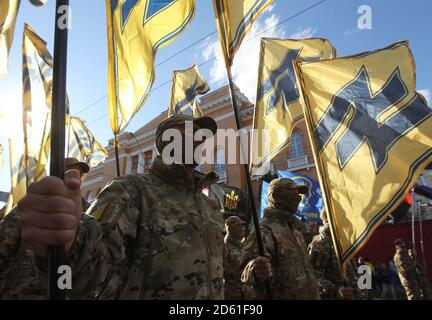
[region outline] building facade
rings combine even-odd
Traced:
[[[159,123],[167,117],[167,112],[163,112],[141,128],[135,132],[125,132],[118,137],[120,145],[119,152],[119,161],[121,175],[147,172],[149,167],[156,156],[156,151],[154,143],[156,129]],[[301,122],[294,127],[291,145],[280,152],[271,162],[271,169],[274,173],[278,170],[287,170],[302,173],[316,180],[317,176],[305,123]],[[204,164],[196,169],[204,173],[214,171],[218,174],[219,182],[246,191],[246,184],[243,171],[243,166],[240,162],[240,147],[237,140],[236,147],[236,157],[238,161],[234,164],[227,163],[227,150],[230,146],[229,140],[221,141],[216,140],[213,151],[214,159],[214,164]],[[204,115],[212,117],[217,123],[219,129],[229,129],[236,130],[236,124],[232,108],[229,87],[225,86],[204,96],[200,100],[200,105]],[[113,140],[110,140],[107,150],[109,154],[106,161],[91,169],[85,178],[82,189],[83,195],[90,203],[108,182],[117,176]],[[236,86],[236,95],[241,113],[243,129],[250,130],[253,124],[253,112],[254,106]],[[260,181],[259,177],[253,177],[253,187],[256,199],[260,199],[258,194]]]

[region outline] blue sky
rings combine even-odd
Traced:
[[[424,0],[405,1],[401,0],[327,0],[315,7],[268,31],[262,35],[277,37],[321,37],[329,39],[337,49],[338,56],[342,56],[383,47],[395,41],[408,39],[416,61],[417,89],[422,90],[427,95],[432,93],[432,76],[431,42],[432,20],[429,15],[432,11],[432,1]],[[71,114],[84,118],[97,139],[105,145],[112,136],[107,114],[107,58],[105,0],[72,0],[72,28],[70,32],[67,88],[71,104]],[[0,123],[0,142],[7,150],[7,137],[21,134],[21,120],[18,115],[21,107],[22,65],[21,51],[23,26],[24,22],[30,24],[40,36],[46,40],[52,53],[54,26],[54,0],[50,0],[44,7],[37,8],[23,0],[17,21],[14,43],[10,55],[8,76],[0,80],[0,111],[5,115]],[[236,58],[233,71],[234,77],[241,90],[253,101],[256,88],[257,58],[260,33],[318,2],[318,0],[274,0],[272,7],[259,18],[244,43]],[[156,63],[161,62],[216,29],[211,0],[197,0],[197,14],[190,27],[174,42],[161,50],[157,56]],[[181,54],[157,67],[154,89],[171,80],[173,70],[187,68],[193,63],[202,63],[220,52],[216,33]],[[171,84],[169,83],[153,91],[145,106],[131,122],[126,131],[134,131],[168,108]],[[219,58],[200,66],[200,71],[208,81],[212,89],[216,89],[226,84],[222,60]],[[368,5],[372,10],[372,30],[357,30],[358,11],[359,5]],[[9,191],[10,185],[8,153],[5,152],[5,168],[0,170],[0,191]],[[78,113],[92,103],[96,104],[82,112]]]

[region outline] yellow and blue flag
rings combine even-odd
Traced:
[[[36,180],[45,173],[45,167],[49,160],[50,144],[50,134],[51,112],[52,97],[53,59],[47,48],[47,44],[29,25],[25,24],[23,36],[23,119],[24,141],[24,154],[38,160],[36,176],[31,178]]]
[[[12,45],[14,34],[16,20],[19,9],[20,4],[20,0],[0,0],[0,79],[4,77],[8,72],[8,62],[9,52]]]
[[[10,158],[11,178],[11,193],[13,201],[13,207],[25,196],[26,192],[26,181],[27,177],[26,172],[25,157],[19,149],[14,147],[14,141],[9,141],[10,148],[9,153]],[[33,158],[29,158],[29,169],[35,167],[31,164],[34,164]]]
[[[84,162],[88,164],[90,168],[94,167],[104,160],[108,155],[106,150],[101,143],[97,141],[94,137],[92,133],[85,124],[85,121],[77,117],[71,117],[70,122],[69,133],[69,137],[67,157],[70,158],[75,158],[82,162]]]
[[[297,78],[301,84],[301,93],[303,98],[305,117],[317,167],[322,191],[338,259],[342,266],[357,253],[368,240],[374,231],[404,199],[409,190],[427,165],[432,162],[432,109],[428,107],[424,98],[416,92],[415,64],[407,41],[402,41],[385,48],[348,57],[319,61],[296,61],[295,66]]]
[[[270,160],[290,144],[294,125],[303,119],[303,113],[293,65],[293,61],[298,59],[307,61],[334,58],[336,54],[336,50],[328,40],[317,38],[298,40],[263,38],[261,42],[260,60],[253,128],[256,130],[253,139],[251,157],[251,167],[253,175],[257,175],[263,169],[267,168]]]
[[[294,214],[299,220],[306,221],[314,221],[320,224],[320,213],[324,206],[318,180],[316,181],[305,175],[298,173],[286,171],[278,171],[278,178],[288,178],[294,181],[298,185],[303,185],[307,186],[308,190],[307,194],[301,195],[302,199],[298,207],[298,211]],[[261,190],[261,218],[264,214],[264,209],[267,205],[268,201],[267,192],[269,183],[263,180]]]
[[[236,53],[240,47],[242,41],[252,26],[254,22],[266,8],[268,6],[272,3],[272,0],[213,0],[214,9],[219,37],[225,62],[227,67],[231,67]]]
[[[8,62],[9,52],[11,48],[13,42],[15,26],[21,0],[0,0],[0,79],[4,77],[8,72]],[[45,4],[48,0],[29,0],[35,6],[41,6]]]
[[[6,213],[16,206],[20,200],[24,197],[27,191],[27,184],[36,180],[29,178],[35,176],[37,161],[34,157],[28,157],[27,162],[24,154],[23,156],[21,145],[15,141],[9,138],[9,155],[11,174],[11,188],[10,197],[8,203],[8,207]]]
[[[196,117],[203,115],[196,101],[197,95],[205,94],[211,89],[204,78],[200,73],[197,66],[195,65],[187,69],[174,71],[170,106],[168,116],[169,116],[175,113],[192,114]]]
[[[52,92],[53,64],[53,60],[46,43],[29,25],[24,24],[23,43],[23,105],[24,111],[32,112],[50,112],[51,108]]]
[[[126,127],[131,119],[143,106],[150,93],[155,77],[154,62],[157,51],[170,43],[189,26],[195,14],[195,0],[106,0],[108,31],[108,74],[108,88],[110,123],[114,134],[120,134]]]

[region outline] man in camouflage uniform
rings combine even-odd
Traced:
[[[72,171],[66,175],[63,181],[54,177],[48,177],[30,187],[28,195],[19,205],[22,215],[23,236],[31,245],[38,256],[38,267],[46,267],[46,245],[65,244],[67,254],[67,262],[73,270],[72,290],[67,292],[72,298],[90,294],[101,299],[223,299],[223,220],[219,212],[217,203],[204,195],[201,190],[218,180],[214,172],[205,175],[194,171],[195,162],[188,163],[187,158],[201,142],[194,141],[190,149],[186,148],[197,130],[206,128],[207,136],[214,135],[217,127],[215,121],[208,117],[195,118],[184,115],[174,115],[163,121],[156,131],[156,145],[158,152],[148,174],[131,175],[114,179],[100,193],[87,212],[94,218],[79,222],[81,214],[76,172]],[[169,152],[165,152],[178,142],[180,137],[182,156],[170,164]],[[59,199],[55,207],[40,207],[37,203],[38,199],[50,200],[48,194]],[[38,211],[39,220],[32,219],[31,211]],[[53,222],[56,218],[55,230],[47,229]]]
[[[408,300],[415,300],[422,299],[422,296],[419,282],[417,276],[416,270],[416,266],[413,260],[409,257],[405,242],[401,238],[394,241],[396,252],[394,256],[394,262],[396,266],[401,283],[405,290]]]
[[[408,252],[409,257],[413,260],[415,264],[415,268],[420,288],[422,292],[422,296],[424,300],[428,300],[431,299],[430,292],[430,288],[429,283],[427,278],[427,274],[426,267],[421,263],[417,260],[417,255],[414,249],[409,249]]]
[[[346,270],[347,276],[345,280],[349,287],[345,286],[338,261],[336,255],[332,239],[325,209],[323,209],[320,214],[320,218],[323,222],[323,226],[319,227],[319,234],[314,237],[308,248],[311,263],[315,271],[318,283],[321,299],[337,299],[352,300],[354,295],[357,299],[361,297],[360,292],[355,292],[353,288],[357,288],[357,283],[358,277],[354,268],[350,261],[347,265]]]
[[[242,284],[241,279],[240,260],[243,246],[244,230],[244,223],[238,216],[232,216],[226,219],[225,224],[226,235],[224,239],[224,269],[225,299],[236,300],[242,299]]]
[[[44,283],[45,281],[40,278],[40,274],[35,262],[33,253],[30,249],[26,247],[21,238],[21,228],[19,220],[19,212],[14,208],[0,223],[0,299],[28,299],[34,300],[47,298],[47,289]],[[74,158],[66,158],[65,163],[66,171],[75,169],[79,171],[81,179],[85,173],[89,172],[89,168],[87,164],[79,161]],[[89,204],[82,197],[82,202],[83,210],[88,208]]]
[[[251,232],[245,243],[242,261],[243,272],[242,277],[243,282],[252,286],[255,290],[258,299],[265,298],[264,280],[271,279],[272,294],[274,299],[319,299],[319,294],[316,277],[310,263],[304,238],[301,232],[300,222],[294,216],[301,199],[300,194],[307,193],[307,186],[297,186],[291,179],[279,178],[270,182],[268,190],[268,204],[264,212],[264,218],[260,224],[260,228],[267,257],[258,257],[255,231]]]

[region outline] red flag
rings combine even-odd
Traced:
[[[411,207],[412,203],[412,199],[410,193],[407,193],[407,195],[405,199],[405,202],[409,204]]]

